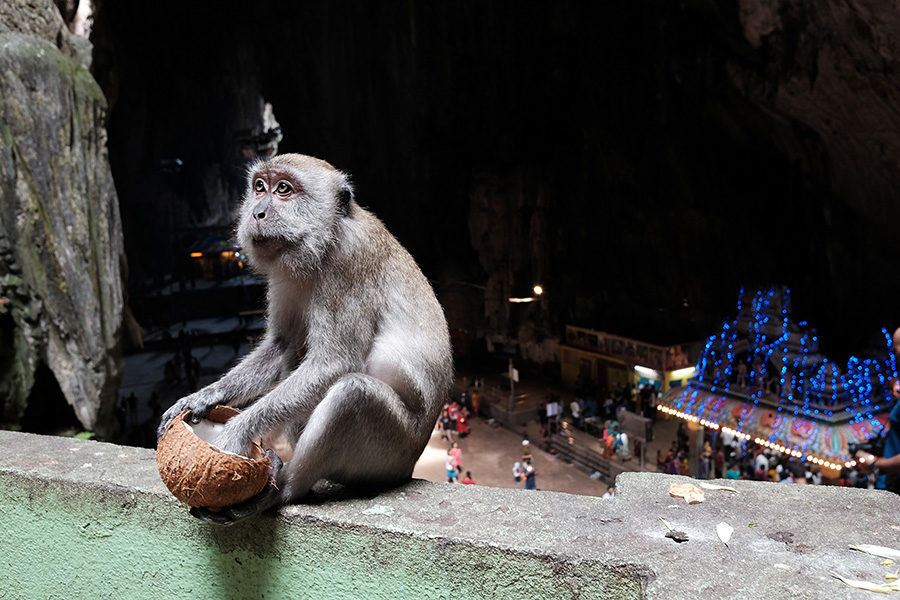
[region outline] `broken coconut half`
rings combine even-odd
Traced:
[[[219,450],[210,443],[229,419],[241,412],[231,407],[217,406],[200,423],[191,424],[191,411],[185,410],[170,422],[158,444],[156,455],[157,466],[162,480],[175,497],[193,507],[203,507],[217,509],[247,500],[262,491],[268,481],[270,462],[261,446],[255,442],[248,457]]]

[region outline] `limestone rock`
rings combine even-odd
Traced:
[[[0,146],[0,340],[4,343],[0,356],[0,420],[13,424],[22,417],[38,364],[45,363],[54,374],[61,389],[84,428],[103,434],[109,431],[118,387],[123,298],[120,268],[124,252],[118,203],[108,162],[104,124],[106,103],[101,90],[80,60],[52,0],[0,2]]]
[[[84,44],[70,36],[58,8],[52,1],[39,0],[35,1],[23,0],[4,0],[0,5],[0,33],[16,32],[45,40],[57,46],[64,55],[72,57],[78,54],[77,47]]]
[[[756,67],[731,65],[730,71],[735,85],[751,101],[763,108],[773,119],[802,124],[793,126],[795,130],[805,127],[821,140],[827,154],[828,175],[834,188],[863,214],[876,223],[891,221],[900,184],[896,163],[900,148],[900,84],[896,75],[900,60],[900,14],[896,4],[872,0],[844,3],[799,2],[795,0],[739,0],[739,19],[744,36],[754,49]]]

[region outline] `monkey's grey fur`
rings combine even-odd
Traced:
[[[181,410],[190,409],[196,419],[220,403],[245,409],[229,422],[216,445],[227,452],[244,453],[254,438],[282,430],[295,451],[283,468],[273,452],[275,484],[250,501],[217,513],[195,509],[195,516],[226,524],[304,495],[320,479],[352,484],[391,483],[408,478],[427,442],[452,382],[452,361],[446,320],[430,286],[410,255],[373,215],[356,204],[347,176],[320,159],[289,153],[252,166],[237,228],[238,239],[254,267],[268,279],[267,331],[257,347],[220,380],[180,400],[163,415],[158,434]]]

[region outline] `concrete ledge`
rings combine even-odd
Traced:
[[[653,474],[621,474],[615,501],[547,492],[414,482],[371,498],[344,498],[326,495],[231,528],[219,528],[194,520],[158,479],[153,451],[78,440],[0,431],[0,598],[126,598],[131,599],[276,598],[455,599],[467,598],[741,598],[870,598],[872,593],[851,589],[828,575],[833,569],[848,577],[878,581],[899,566],[883,567],[877,558],[848,550],[848,544],[871,543],[900,548],[900,498],[885,492],[733,481],[739,493],[707,491],[707,502],[693,506],[668,496],[669,484],[685,478]],[[660,516],[690,535],[690,542],[678,544],[666,537]],[[724,520],[736,529],[728,548],[717,539],[714,526]]]

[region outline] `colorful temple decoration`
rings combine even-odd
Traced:
[[[821,354],[817,332],[805,322],[791,321],[790,290],[772,288],[747,295],[741,290],[736,318],[724,323],[720,332],[708,339],[698,362],[695,375],[687,387],[673,390],[663,397],[660,410],[716,429],[726,428],[782,452],[832,468],[855,465],[847,444],[862,442],[880,434],[888,425],[887,413],[900,395],[900,382],[890,336],[884,328],[885,349],[868,358],[851,357],[843,369]]]

